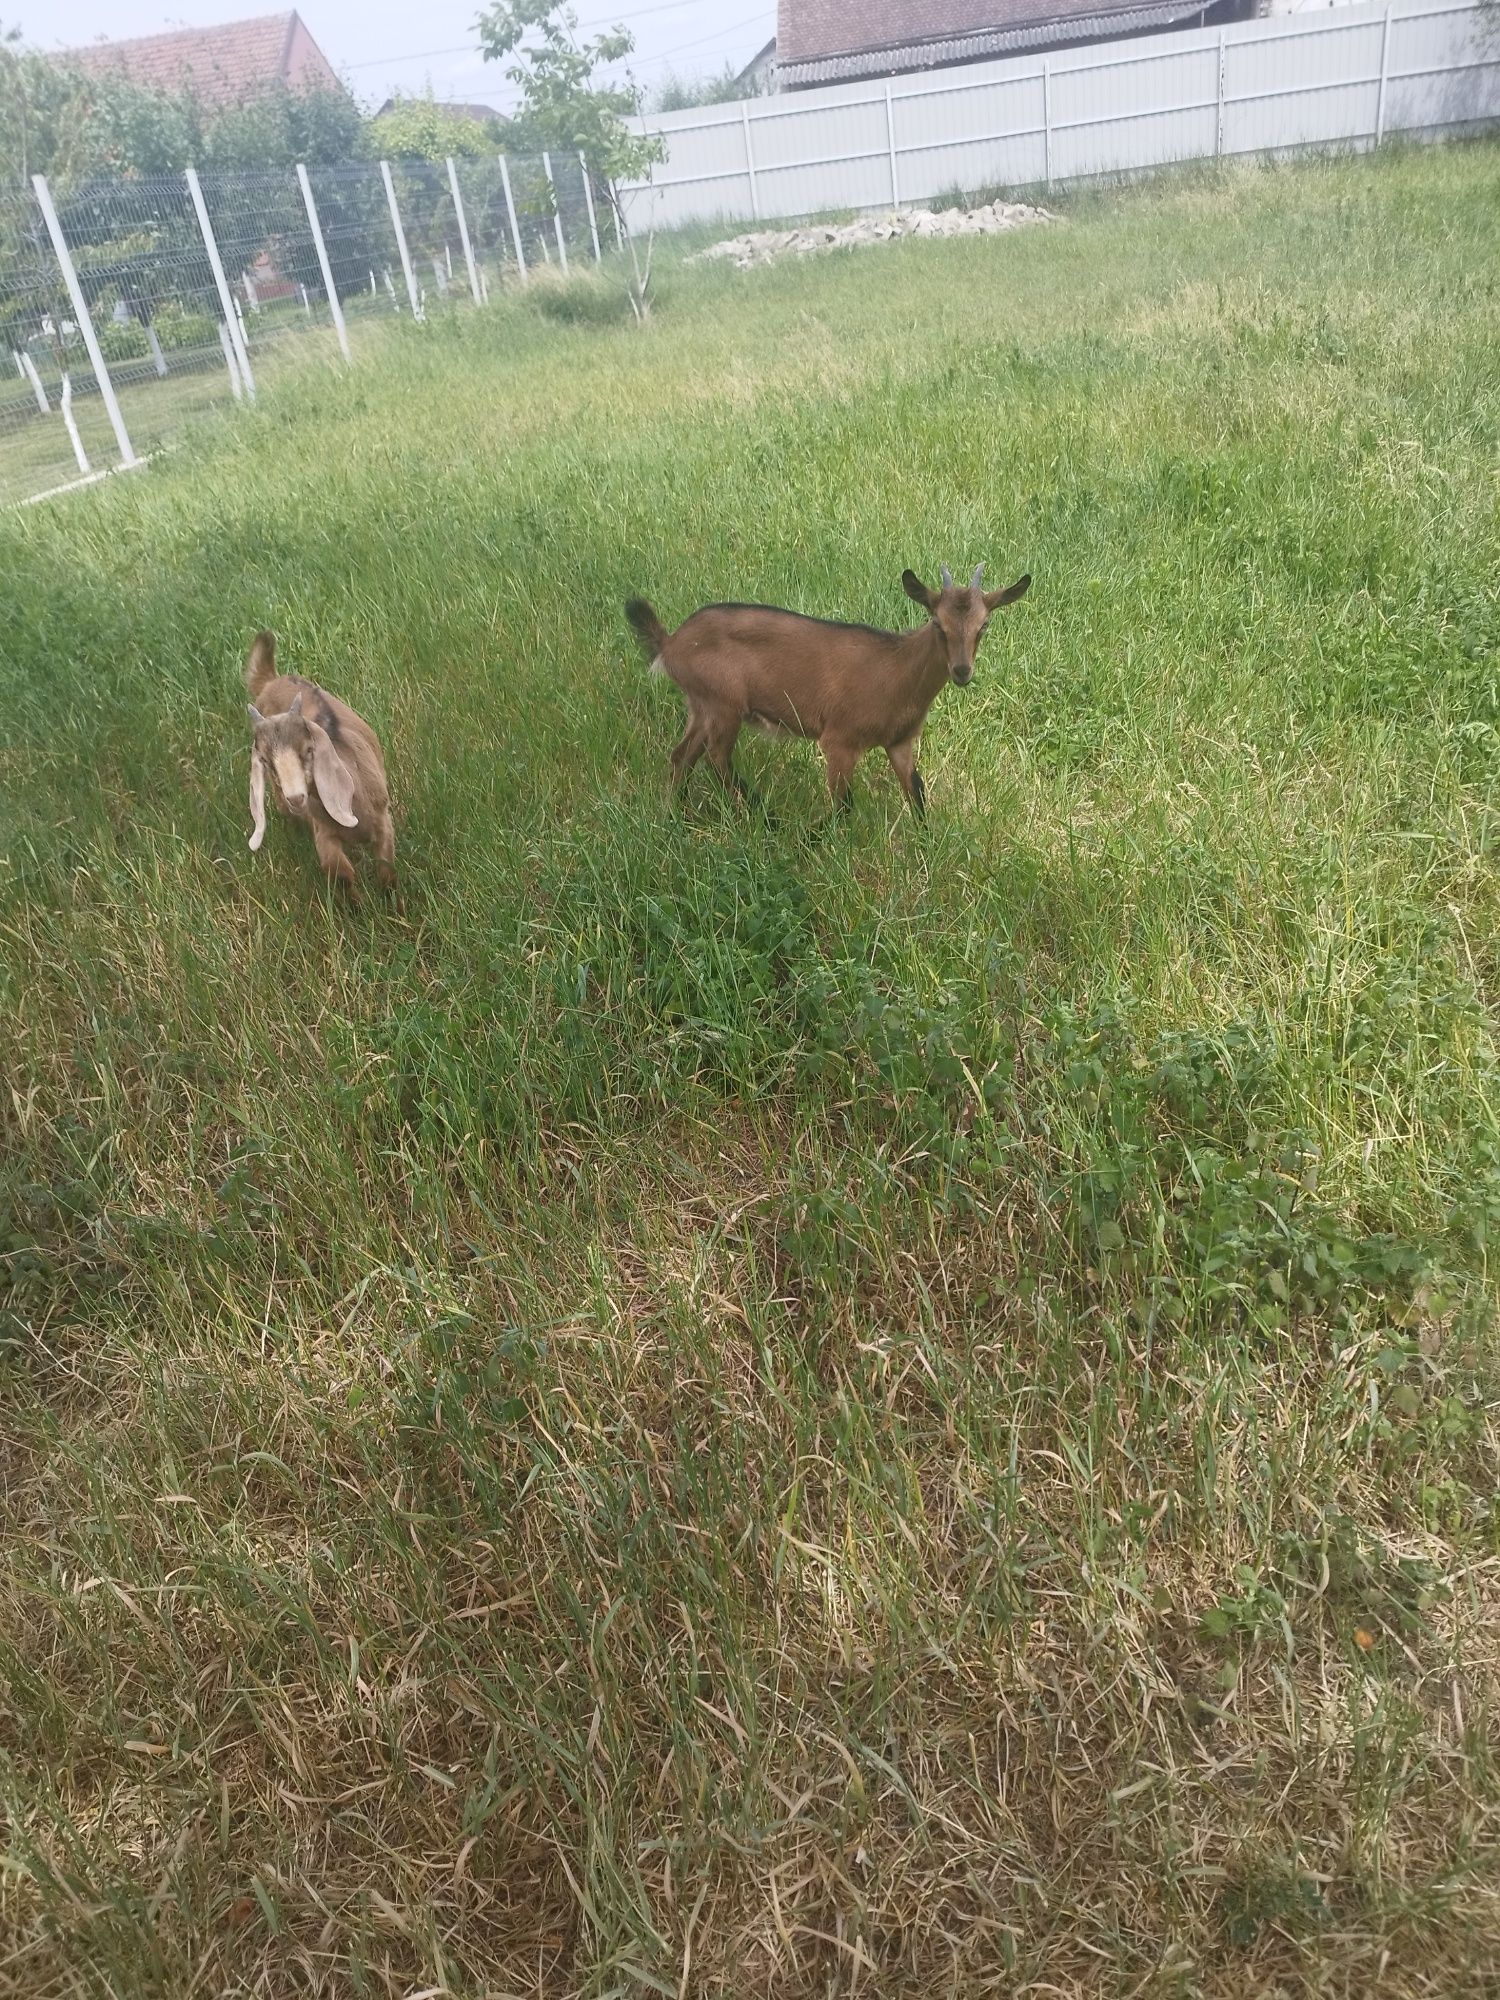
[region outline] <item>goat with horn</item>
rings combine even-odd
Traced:
[[[949,680],[964,687],[973,677],[975,656],[993,611],[1025,595],[1029,573],[1004,590],[983,592],[981,563],[967,587],[958,587],[944,566],[941,591],[933,591],[907,569],[902,588],[930,614],[926,625],[900,633],[825,621],[771,607],[727,603],[705,606],[670,633],[649,604],[633,598],[625,614],[658,669],[679,685],[687,703],[687,728],[670,756],[673,784],[679,788],[705,753],[724,785],[743,792],[731,755],[745,723],[817,741],[825,756],[829,788],[836,808],[846,805],[853,766],[866,751],[882,747],[917,816],[925,813],[925,789],[915,761],[917,736],[937,695]]]
[[[274,635],[262,631],[253,640],[245,671],[253,736],[250,773],[251,851],[258,851],[265,838],[267,789],[279,811],[308,825],[321,866],[329,877],[352,889],[356,879],[349,848],[367,844],[375,848],[378,879],[385,888],[394,886],[394,837],[382,752],[374,731],[350,706],[307,679],[277,671]]]

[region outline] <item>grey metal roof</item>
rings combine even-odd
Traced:
[[[782,58],[777,65],[780,87],[835,83],[849,79],[964,64],[1030,49],[1109,39],[1143,29],[1172,26],[1216,11],[1212,0],[1193,5],[1180,0],[1147,0],[1147,4],[1085,13],[1046,16],[1021,23],[795,61]]]

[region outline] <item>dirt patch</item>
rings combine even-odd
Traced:
[[[763,265],[787,255],[806,255],[835,249],[860,247],[910,237],[948,237],[997,234],[1036,223],[1054,222],[1057,218],[1039,206],[999,201],[971,209],[934,210],[905,206],[886,213],[862,217],[846,225],[814,225],[785,230],[769,230],[749,233],[714,244],[689,261],[730,260],[741,270]]]

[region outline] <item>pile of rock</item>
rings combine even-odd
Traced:
[[[749,269],[787,255],[806,255],[834,249],[858,247],[910,237],[948,237],[995,234],[1035,223],[1055,221],[1055,217],[1039,206],[999,201],[972,209],[931,210],[909,206],[861,218],[843,226],[815,225],[787,230],[768,230],[746,234],[714,244],[691,261],[730,260],[738,269]]]

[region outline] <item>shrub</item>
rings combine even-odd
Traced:
[[[144,328],[134,320],[121,323],[106,319],[102,321],[96,318],[96,327],[101,348],[107,362],[125,362],[146,358],[149,354],[149,345]]]
[[[155,313],[152,323],[164,351],[181,351],[186,349],[215,346],[218,338],[217,322],[211,315],[187,310],[175,301],[167,301]]]

